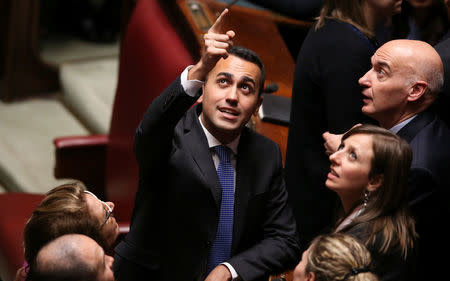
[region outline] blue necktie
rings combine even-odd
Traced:
[[[209,253],[208,264],[208,273],[219,264],[229,259],[231,250],[233,226],[234,200],[234,172],[233,167],[230,161],[231,150],[225,146],[216,146],[214,148],[220,160],[217,171],[222,190],[222,196],[219,221],[216,236]]]

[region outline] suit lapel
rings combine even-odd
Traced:
[[[197,105],[193,109],[188,111],[184,127],[184,132],[187,145],[196,164],[204,177],[204,179],[212,194],[218,209],[220,211],[221,199],[221,193],[222,191],[216,170],[211,155],[206,137],[200,124],[198,119],[198,115],[201,109],[201,105]]]
[[[426,126],[433,121],[435,117],[434,114],[428,111],[424,111],[420,113],[414,119],[403,127],[397,134],[399,136],[406,140],[409,144],[410,143],[420,130]]]
[[[248,155],[251,151],[251,147],[247,144],[249,143],[248,139],[249,139],[248,133],[245,128],[241,135],[240,142],[238,146],[238,151],[236,165],[236,180],[235,195],[234,218],[233,234],[232,253],[235,253],[240,240],[243,234],[244,225],[249,197],[250,186],[250,182],[249,173],[246,172],[248,167],[252,167],[251,159]]]

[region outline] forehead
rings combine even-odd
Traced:
[[[99,209],[102,208],[103,210],[103,204],[99,199],[92,195],[88,193],[84,193],[84,196],[89,209],[94,210],[94,211]]]
[[[86,260],[90,260],[94,266],[95,265],[96,267],[100,267],[103,265],[104,257],[104,252],[101,246],[100,246],[92,239],[88,237],[87,236],[82,244],[81,242],[82,252]]]
[[[381,47],[382,48],[378,49],[372,57],[371,60],[373,66],[385,66],[389,68],[393,68],[396,64],[396,58],[392,53],[392,52],[389,48],[385,48]]]
[[[261,72],[258,66],[254,63],[245,60],[231,54],[228,58],[224,59],[223,58],[219,60],[213,70],[209,73],[209,77],[215,77],[222,72],[230,73],[234,79],[239,79],[244,77],[248,77],[253,79],[258,84],[261,74]]]
[[[373,66],[384,66],[388,68],[392,71],[403,71],[414,64],[414,54],[412,49],[407,47],[400,44],[387,43],[378,49],[372,57],[371,60]]]
[[[354,134],[356,135],[351,135],[351,136],[344,140],[346,147],[349,146],[359,151],[360,154],[364,156],[371,157],[373,154],[373,138],[371,135],[365,134]]]

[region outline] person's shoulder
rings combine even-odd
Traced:
[[[450,129],[444,121],[436,114],[431,112],[427,112],[431,121],[424,126],[418,131],[416,136],[411,140],[411,146],[420,145],[433,144],[433,146],[437,146],[442,145],[447,147],[450,140]],[[450,147],[447,148],[450,150]]]
[[[331,19],[327,19],[324,24],[324,25],[319,28],[313,27],[305,41],[304,45],[309,46],[316,52],[332,57],[335,60],[341,58],[345,59],[349,56],[345,55],[350,53],[353,59],[359,56],[370,57],[373,51],[369,48],[370,40],[355,27],[347,23],[337,20]]]
[[[360,37],[358,34],[359,31],[355,30],[357,28],[352,25],[348,23],[339,20],[333,19],[326,19],[324,23],[324,25],[319,28],[316,28],[315,31],[318,34],[325,34],[329,36],[331,40],[331,38],[346,38],[359,39]]]
[[[440,119],[437,115],[434,114],[430,116],[434,119],[430,122],[420,129],[411,141],[410,144],[413,154],[412,168],[426,167],[430,171],[440,170],[443,166],[447,167],[450,160],[450,130],[444,121]]]

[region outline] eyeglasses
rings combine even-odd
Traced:
[[[103,204],[105,208],[104,207],[105,213],[105,219],[103,223],[101,224],[100,228],[102,228],[106,223],[109,219],[110,217],[114,215],[112,208],[105,202],[99,199],[96,195],[91,192],[86,190],[86,191],[83,192],[89,194],[98,200]]]

